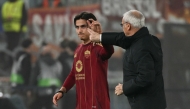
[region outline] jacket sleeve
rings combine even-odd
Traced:
[[[102,49],[100,50],[99,54],[102,59],[102,60],[106,60],[110,58],[114,52],[114,49],[112,45],[103,45]]]
[[[154,68],[154,61],[150,53],[146,50],[141,50],[137,52],[134,55],[135,59],[134,57],[134,62],[136,66],[138,74],[139,75],[135,76],[137,77],[123,83],[123,91],[126,96],[130,94],[137,93],[140,91],[142,91],[143,88],[149,85],[155,81],[155,78],[156,72]]]
[[[102,32],[102,37],[101,42],[102,44],[111,45],[115,45],[121,47],[125,49],[129,47],[130,46],[130,42],[129,38],[127,38],[123,32],[118,33],[120,32],[104,32],[103,34]]]

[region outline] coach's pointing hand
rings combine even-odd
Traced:
[[[94,42],[100,42],[100,34],[96,32],[95,32],[92,30],[88,28],[88,32],[90,33],[90,40]]]

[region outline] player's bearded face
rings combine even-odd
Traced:
[[[90,35],[87,30],[88,26],[86,20],[80,19],[76,21],[76,32],[81,40],[88,41],[89,39],[89,35]]]

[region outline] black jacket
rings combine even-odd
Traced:
[[[22,77],[23,77],[24,81],[24,83],[20,86],[28,86],[30,81],[31,72],[32,68],[31,55],[28,53],[24,51],[19,51],[16,55],[16,60],[18,61],[20,57],[20,56],[25,55],[22,61],[21,62],[20,71],[19,72]]]
[[[124,33],[102,33],[102,43],[105,44],[109,44],[119,46],[126,50],[126,51],[123,58],[123,91],[124,93],[127,97],[132,109],[165,109],[166,107],[166,102],[164,89],[164,85],[162,73],[163,61],[163,56],[161,46],[161,44],[158,38],[154,36],[150,35],[148,29],[145,27],[143,27],[132,36],[130,37],[126,37]]]

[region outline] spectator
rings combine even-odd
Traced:
[[[37,61],[33,60],[33,54],[37,52],[38,50],[37,46],[35,45],[31,39],[26,39],[22,41],[21,45],[23,49],[24,50],[19,51],[16,55],[15,60],[13,64],[11,75],[11,82],[13,87],[11,99],[14,105],[19,106],[19,109],[23,109],[28,108],[26,107],[29,106],[24,104],[28,104],[28,93],[30,93],[30,88],[29,90],[31,74],[32,70],[32,65]],[[26,103],[23,103],[24,102]]]
[[[62,77],[61,81],[65,81],[65,80],[69,73],[72,67],[73,58],[74,54],[74,50],[75,50],[78,44],[74,41],[69,41],[71,40],[64,39],[60,44],[61,49],[62,47],[62,53],[61,51],[59,58],[57,59],[61,62],[63,69],[62,73]],[[62,100],[61,105],[62,103],[62,107],[63,109],[67,108],[70,109],[74,109],[75,107],[75,105],[72,105],[76,103],[76,99],[75,95],[76,95],[75,87],[73,87],[65,96]]]
[[[21,0],[8,0],[3,4],[2,9],[2,17],[3,29],[5,33],[6,37],[7,44],[7,48],[11,51],[12,51],[19,45],[21,38],[21,34],[26,32],[27,15],[27,10],[26,10],[24,2]]]
[[[12,72],[11,77],[11,81],[13,86],[28,86],[30,81],[30,77],[32,69],[32,64],[34,64],[36,60],[32,60],[33,58],[33,54],[37,52],[38,52],[38,48],[37,47],[33,42],[31,39],[26,39],[22,41],[21,46],[24,49],[20,51],[16,54],[15,61],[13,64]]]
[[[42,47],[42,49],[40,57],[38,61],[38,63],[35,68],[32,77],[32,84],[37,87],[37,94],[36,99],[35,101],[31,107],[37,109],[44,109],[42,108],[48,109],[52,109],[52,105],[53,107],[51,100],[56,88],[61,86],[61,79],[62,67],[60,62],[58,61],[57,60],[57,56],[55,52],[57,52],[54,47],[53,45],[44,43],[44,44]]]

